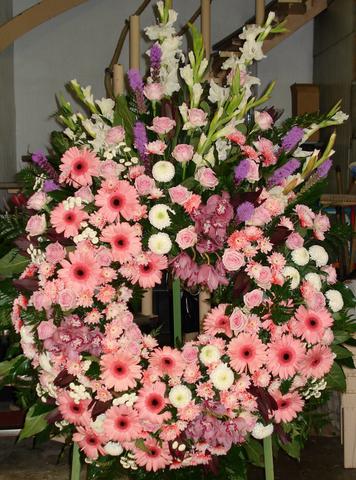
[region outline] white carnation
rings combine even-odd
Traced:
[[[152,175],[155,180],[159,182],[165,182],[163,183],[170,182],[174,177],[175,173],[175,169],[172,163],[167,161],[162,160],[164,161],[159,161],[154,164],[152,170]]]
[[[170,209],[167,205],[161,204],[157,204],[150,209],[149,214],[149,220],[151,224],[152,225],[156,228],[160,230],[170,226],[171,224],[171,220],[169,216],[168,211],[170,211],[174,213],[174,211]]]
[[[330,309],[335,313],[339,311],[343,308],[344,304],[344,302],[342,296],[340,292],[332,289],[333,290],[329,290],[325,293],[325,297],[327,298]]]
[[[179,408],[183,408],[187,406],[190,402],[192,398],[192,394],[188,387],[187,387],[183,385],[176,385],[170,390],[169,397],[171,403],[174,407]]]
[[[172,243],[168,234],[167,233],[159,232],[161,233],[154,234],[149,237],[148,244],[149,249],[154,253],[164,255],[168,253],[171,249],[172,247]]]
[[[319,275],[315,273],[308,273],[305,277],[306,281],[307,281],[318,291],[320,291],[322,286],[321,279]]]
[[[234,374],[231,368],[224,364],[221,364],[215,368],[211,373],[210,378],[215,388],[221,391],[225,391],[229,389],[233,385],[234,381]]]
[[[292,259],[294,263],[300,266],[304,266],[308,264],[309,260],[309,254],[307,249],[303,247],[300,247],[292,251]]]
[[[309,253],[312,260],[314,260],[317,266],[320,267],[327,265],[329,259],[328,254],[324,248],[324,247],[317,245],[313,245],[313,246],[309,248]]]
[[[292,290],[297,288],[300,282],[300,275],[298,271],[298,270],[293,267],[289,266],[288,266],[283,269],[283,275],[286,279],[291,280],[291,288]]]
[[[213,345],[207,345],[202,348],[202,349],[199,356],[200,360],[204,365],[208,365],[214,363],[215,363],[220,360],[220,353],[217,347]]]
[[[263,425],[262,423],[258,422],[257,422],[254,428],[251,433],[253,437],[259,440],[263,439],[271,435],[272,435],[274,429],[273,424]]]
[[[119,443],[111,441],[104,446],[104,450],[107,455],[116,456],[118,456],[122,454],[123,452],[123,448],[120,443]]]

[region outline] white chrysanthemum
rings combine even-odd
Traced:
[[[192,394],[188,387],[187,387],[183,385],[176,385],[170,390],[169,397],[171,403],[174,407],[179,408],[183,408],[187,406],[190,402],[192,398]]]
[[[270,424],[266,425],[266,426],[259,422],[257,422],[254,428],[251,433],[254,438],[260,440],[272,435],[274,429],[273,424]]]
[[[160,230],[170,226],[171,224],[171,220],[169,216],[168,211],[169,211],[173,213],[175,212],[166,205],[162,204],[157,204],[150,209],[149,214],[149,220],[151,224],[152,225],[156,228]]]
[[[234,381],[234,374],[231,368],[224,364],[221,364],[215,368],[210,375],[210,378],[215,388],[221,391],[225,391],[229,389],[233,385]]]
[[[159,232],[161,233],[154,234],[149,237],[148,244],[149,249],[154,253],[164,255],[168,253],[171,249],[172,247],[172,243],[168,234],[167,233]]]
[[[340,292],[332,289],[333,290],[329,290],[325,293],[325,297],[327,298],[330,309],[335,313],[339,311],[343,308],[344,304],[344,302],[342,296]]]
[[[153,166],[152,171],[152,175],[154,179],[158,182],[164,182],[162,183],[170,182],[174,177],[175,173],[175,169],[172,163],[167,161],[157,161]]]
[[[287,279],[291,280],[291,289],[296,289],[298,286],[300,282],[300,275],[298,271],[298,270],[293,267],[289,266],[288,266],[283,269],[283,276]]]
[[[303,247],[300,247],[292,251],[292,259],[294,263],[300,266],[304,266],[308,264],[309,260],[310,257],[307,249]]]
[[[309,248],[309,253],[312,260],[314,260],[317,266],[320,267],[327,265],[329,257],[324,247],[317,245],[313,245],[313,246]]]
[[[213,345],[207,345],[202,348],[202,349],[199,356],[201,362],[205,365],[207,365],[218,362],[220,358],[220,353],[217,347]]]
[[[311,272],[311,273],[306,274],[305,279],[307,281],[318,291],[320,291],[322,285],[320,276],[318,274],[314,273]]]
[[[104,446],[104,450],[107,455],[114,456],[118,456],[122,454],[123,452],[123,448],[120,443],[111,441]]]

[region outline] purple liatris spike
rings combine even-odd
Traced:
[[[247,201],[245,201],[238,206],[236,210],[237,218],[238,221],[243,222],[248,221],[252,216],[254,212],[254,206],[251,202]]]
[[[290,175],[291,175],[300,167],[300,163],[298,159],[292,158],[286,164],[275,170],[273,174],[270,178],[268,182],[270,186],[280,185],[283,181],[286,178]]]
[[[159,81],[159,77],[161,64],[162,52],[161,48],[158,43],[156,43],[151,47],[150,52],[150,70],[152,79],[155,83]]]
[[[282,149],[285,151],[289,151],[294,149],[302,139],[304,134],[304,130],[297,126],[295,126],[283,137],[282,142]]]
[[[316,173],[319,178],[323,178],[327,176],[332,166],[332,160],[329,158],[323,162],[317,169]]]
[[[239,182],[245,179],[249,173],[250,165],[249,161],[246,159],[244,159],[234,168],[235,178],[236,181]]]
[[[135,123],[133,130],[134,136],[134,145],[139,154],[140,157],[145,167],[147,174],[150,170],[150,165],[149,158],[146,152],[146,146],[148,142],[146,130],[145,126],[143,122],[139,121]]]
[[[135,95],[136,102],[139,113],[146,113],[146,108],[143,91],[144,85],[141,74],[140,74],[139,70],[135,69],[130,69],[128,72],[128,78],[130,87],[133,91]]]
[[[55,169],[53,167],[49,162],[43,151],[39,150],[32,154],[32,162],[40,168],[51,178],[56,181],[58,180],[59,176]]]

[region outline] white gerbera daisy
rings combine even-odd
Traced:
[[[160,182],[164,183],[169,182],[174,178],[175,172],[175,168],[173,164],[171,162],[167,161],[157,161],[153,166],[152,171],[152,175],[154,179],[158,182]]]
[[[298,271],[298,270],[293,267],[289,266],[288,266],[283,269],[283,276],[287,279],[291,280],[291,288],[292,290],[297,288],[300,282],[300,275]]]
[[[294,263],[300,266],[304,266],[308,264],[309,260],[310,257],[307,249],[303,247],[300,247],[292,251],[292,259]]]
[[[207,345],[202,348],[202,349],[199,356],[201,362],[205,365],[207,365],[218,362],[220,358],[220,353],[217,347],[213,345]]]
[[[170,226],[171,224],[171,220],[169,216],[168,211],[169,211],[173,213],[175,212],[166,205],[162,204],[157,204],[150,209],[149,214],[149,220],[151,224],[152,225],[156,228],[160,230]]]
[[[159,232],[161,233],[154,234],[149,237],[148,244],[149,249],[154,253],[164,255],[168,253],[171,249],[172,247],[172,243],[168,234],[167,233]]]
[[[170,390],[169,397],[171,403],[174,407],[179,408],[183,408],[187,406],[190,402],[192,398],[192,394],[188,387],[187,387],[183,385],[176,385]]]
[[[224,364],[220,364],[214,369],[210,375],[210,378],[215,388],[221,391],[225,391],[229,389],[233,385],[234,381],[234,374],[231,368]]]
[[[317,245],[313,245],[313,246],[309,248],[309,253],[312,260],[314,260],[317,266],[320,267],[327,265],[329,257],[324,247]]]

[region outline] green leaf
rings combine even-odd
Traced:
[[[350,339],[350,335],[348,332],[344,331],[334,331],[334,336],[333,345],[334,345],[340,344],[345,342]]]
[[[116,98],[116,102],[114,114],[114,119],[113,124],[114,126],[121,125],[125,128],[126,137],[126,141],[129,146],[133,143],[133,128],[135,119],[135,115],[129,110],[126,97],[125,95],[121,95]]]
[[[286,443],[280,442],[280,445],[283,450],[291,457],[298,460],[300,459],[301,448],[301,444],[299,443],[297,439],[294,438],[291,442]]]
[[[41,432],[47,428],[48,424],[46,420],[48,413],[44,413],[38,416],[34,416],[35,405],[28,410],[26,417],[24,426],[20,434],[19,439],[20,441],[27,438],[31,437]]]
[[[22,273],[29,262],[29,259],[19,254],[18,249],[12,249],[5,255],[0,259],[0,274],[4,277],[11,277],[15,274]]]
[[[341,367],[335,362],[331,370],[327,376],[326,378],[327,384],[328,389],[341,391],[345,391],[346,389],[346,382],[345,375]]]
[[[10,360],[6,361],[0,363],[0,380],[5,377],[6,377],[12,373],[12,371],[15,371],[17,366],[25,359],[24,355],[20,355]]]
[[[339,345],[334,345],[333,347],[332,345],[332,350],[336,355],[336,357],[338,360],[352,357],[353,355],[351,351],[350,351],[346,348]]]
[[[250,462],[254,465],[260,467],[264,467],[264,458],[263,447],[261,443],[260,443],[255,439],[251,437],[248,441],[244,446],[247,455]]]

